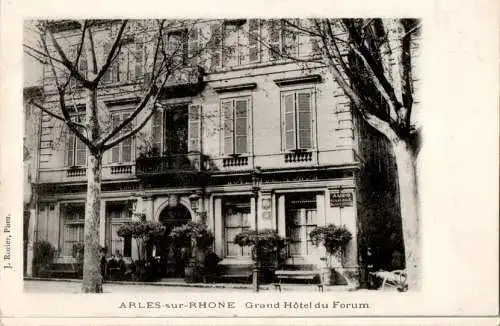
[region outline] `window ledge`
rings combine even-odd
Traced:
[[[245,90],[250,90],[256,88],[257,84],[258,83],[253,82],[252,83],[236,84],[230,85],[226,85],[214,86],[213,89],[216,93],[233,92]]]
[[[322,81],[322,77],[318,74],[313,74],[315,75],[310,75],[293,77],[287,78],[277,79],[273,80],[275,84],[279,86],[279,87],[297,84],[311,83],[316,82],[320,82]]]

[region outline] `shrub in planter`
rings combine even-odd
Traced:
[[[34,243],[33,250],[33,258],[32,262],[33,270],[33,276],[40,276],[40,272],[44,269],[48,268],[54,259],[56,254],[56,250],[54,246],[50,243],[46,241],[38,241]]]
[[[135,268],[134,271],[134,280],[153,281],[158,277],[157,264],[152,262],[154,258],[150,257],[153,244],[157,243],[165,233],[166,228],[160,222],[140,220],[142,221],[135,221],[126,223],[120,226],[116,234],[121,237],[131,237],[137,240],[138,258],[134,263]]]
[[[332,267],[331,258],[336,258],[340,261],[346,246],[352,238],[351,232],[344,226],[339,226],[332,224],[330,224],[326,226],[319,226],[313,229],[310,233],[311,242],[316,246],[322,244],[325,248],[328,255],[324,260],[328,269],[329,274]],[[330,275],[327,275],[326,283],[330,283]]]
[[[214,237],[211,231],[207,229],[206,223],[189,221],[189,222],[181,226],[173,228],[170,234],[174,246],[177,246],[181,248],[185,248],[189,256],[192,258],[191,261],[185,269],[185,276],[187,281],[198,282],[203,280],[205,258],[214,241]]]
[[[246,230],[236,235],[234,239],[235,243],[242,247],[247,246],[251,247],[252,259],[257,266],[261,267],[261,277],[263,281],[272,281],[274,270],[278,269],[282,263],[287,259],[284,251],[285,245],[285,239],[278,234],[275,230],[269,229],[264,229],[259,231],[253,230]]]

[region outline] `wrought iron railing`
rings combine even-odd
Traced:
[[[139,157],[136,161],[136,176],[151,176],[165,174],[202,171],[200,170],[203,165],[203,155],[199,152],[191,152],[184,154],[168,154],[160,156],[148,157]]]

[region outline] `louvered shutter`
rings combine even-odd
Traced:
[[[201,151],[200,144],[200,132],[201,116],[200,118],[201,112],[201,105],[189,105],[189,112],[188,116],[189,120],[188,130],[189,144],[189,151]]]
[[[135,67],[134,71],[136,80],[138,78],[139,78],[143,77],[144,71],[144,48],[142,43],[141,40],[137,39],[135,43],[134,60]]]
[[[211,68],[212,70],[221,66],[221,59],[222,39],[221,26],[218,24],[214,24],[210,26],[211,28],[212,47],[211,50]]]
[[[281,21],[277,20],[270,20],[268,24],[269,44],[269,59],[271,60],[275,60],[279,59],[281,51]]]
[[[76,141],[76,165],[81,166],[85,166],[86,164],[86,147],[85,145],[81,140],[77,138]]]
[[[233,154],[233,139],[234,131],[233,133],[234,128],[233,109],[233,100],[222,101],[223,122],[224,136],[224,154]]]
[[[249,51],[249,61],[252,62],[260,62],[260,48],[259,44],[260,34],[260,23],[258,19],[250,19],[249,22]]]
[[[116,144],[111,150],[111,163],[115,163],[119,162],[120,148],[120,144]],[[119,125],[120,121],[120,115],[118,114],[113,114],[112,117],[112,129],[116,128]]]
[[[294,115],[295,107],[295,94],[289,94],[283,95],[284,117],[285,149],[288,150],[295,149],[296,142],[295,125],[295,113]]]
[[[298,139],[298,148],[303,149],[308,149],[312,148],[312,126],[311,103],[311,92],[297,92],[297,105]]]
[[[311,48],[311,55],[316,56],[321,54],[320,43],[318,42],[320,42],[319,38],[313,37],[310,38]]]
[[[102,78],[102,82],[105,83],[110,83],[112,80],[112,69],[110,65],[105,73]],[[110,43],[106,42],[103,46],[103,58],[107,58],[108,55],[111,49],[111,47]]]
[[[285,25],[285,22],[281,22],[281,26],[283,35],[283,42],[282,51],[283,51],[288,55],[294,57],[298,56],[298,32],[294,28],[289,25]],[[294,21],[293,23],[298,25],[299,23],[298,21]]]
[[[247,152],[247,146],[248,142],[247,138],[248,129],[247,125],[248,117],[248,99],[241,99],[243,100],[238,99],[239,100],[235,100],[235,120],[234,118],[235,124],[234,132],[235,144],[235,154],[241,154]]]
[[[159,109],[157,109],[154,114],[152,120],[152,127],[153,147],[155,147],[160,153],[162,150],[162,140],[163,134],[162,130],[163,120],[163,111]]]
[[[188,51],[191,65],[192,64],[193,65],[197,64],[200,50],[199,45],[199,36],[200,32],[199,28],[195,27],[192,27],[189,32],[188,37]]]
[[[132,160],[132,137],[130,137],[122,141],[121,145],[122,149],[121,162],[131,162]],[[122,130],[122,134],[126,134],[128,132],[132,130],[132,123],[128,123],[130,124],[125,125],[123,129]],[[125,119],[131,114],[125,113],[127,114],[123,114],[123,119]]]
[[[66,152],[66,156],[67,158],[66,163],[68,167],[74,166],[75,148],[75,136],[73,132],[69,130],[68,129],[67,141]]]

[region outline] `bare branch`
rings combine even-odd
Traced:
[[[128,21],[127,20],[123,20],[117,35],[115,39],[113,44],[104,64],[99,71],[93,82],[98,83],[98,82],[107,71],[109,67],[112,63],[115,55],[115,53],[119,46],[121,41],[122,36]]]
[[[85,86],[89,86],[89,81],[80,73],[76,67],[68,58],[56,39],[54,35],[50,30],[51,29],[46,29],[49,34],[51,38],[53,44],[55,48],[61,59],[63,65],[70,71],[70,75],[76,78],[81,84]]]
[[[401,41],[402,43],[401,56],[400,60],[402,67],[401,71],[402,90],[402,94],[403,104],[407,111],[405,114],[405,127],[410,129],[411,119],[411,114],[413,103],[412,77],[411,48],[411,31],[417,27],[411,27],[411,23],[403,19],[401,23],[405,31],[406,32]]]
[[[92,32],[90,28],[92,27],[89,27],[89,31],[88,36],[90,49],[90,60],[91,66],[89,70],[94,74],[97,74],[97,58],[95,49],[95,45]]]
[[[325,28],[327,32],[329,37],[332,39],[330,43],[332,45],[332,49],[337,60],[338,61],[347,77],[351,79],[352,77],[350,70],[342,57],[342,55],[338,47],[335,39],[333,33],[330,21],[329,20],[325,20]]]
[[[142,122],[130,131],[107,144],[106,143],[103,147],[104,152],[105,151],[115,146],[123,141],[128,138],[133,136],[139,132],[146,124],[157,110],[157,106],[153,104],[153,108],[151,110]]]

